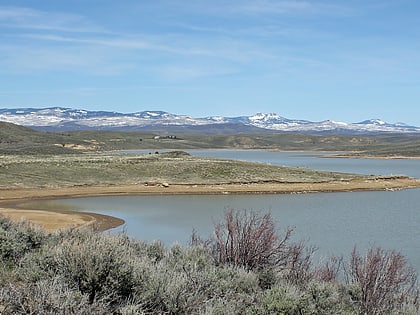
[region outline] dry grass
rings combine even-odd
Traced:
[[[181,184],[215,184],[238,183],[273,182],[285,182],[289,183],[306,182],[325,182],[366,178],[366,176],[348,174],[316,171],[300,168],[282,167],[259,163],[194,157],[186,155],[174,156],[166,154],[138,155],[117,155],[85,154],[81,155],[33,156],[2,156],[0,164],[0,187],[6,188],[37,187],[54,187],[84,185],[124,185],[154,182],[163,182]]]

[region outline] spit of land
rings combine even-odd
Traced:
[[[100,231],[123,224],[121,219],[101,215],[60,210],[33,209],[28,202],[40,199],[49,199],[88,196],[159,194],[262,194],[328,192],[370,190],[390,190],[420,187],[420,180],[402,176],[378,176],[319,171],[304,168],[275,166],[268,164],[229,160],[195,157],[180,151],[161,154],[129,155],[97,154],[59,155],[5,155],[0,158],[0,214],[8,216],[15,220],[25,219],[51,231],[63,228],[86,226],[93,226]]]

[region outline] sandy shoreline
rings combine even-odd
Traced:
[[[377,190],[395,190],[420,187],[420,180],[401,176],[381,177],[369,179],[361,179],[345,181],[339,181],[308,183],[265,182],[259,183],[232,183],[216,185],[193,185],[171,184],[167,187],[160,185],[149,186],[141,184],[137,185],[97,186],[77,186],[54,188],[28,188],[0,189],[0,215],[5,215],[15,220],[25,219],[38,225],[49,231],[72,227],[89,226],[93,225],[98,230],[104,230],[121,225],[125,221],[113,217],[90,213],[34,209],[27,209],[22,205],[26,202],[43,199],[53,199],[95,196],[142,195],[200,195],[223,194],[269,194],[292,193],[335,192],[343,192]]]
[[[15,221],[26,220],[41,227],[48,232],[52,232],[61,229],[84,227],[91,227],[95,230],[102,231],[124,224],[123,220],[116,218],[93,213],[82,213],[58,211],[36,210],[37,209],[32,210],[11,208],[0,208],[0,215],[3,215]]]

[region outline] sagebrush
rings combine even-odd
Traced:
[[[216,224],[215,240],[198,242],[199,237],[195,237],[196,245],[184,246],[177,244],[167,248],[161,241],[147,243],[129,238],[125,235],[99,234],[89,230],[72,229],[49,234],[25,222],[15,223],[0,216],[0,314],[344,314],[419,314],[417,283],[415,275],[402,257],[395,252],[373,249],[364,256],[355,251],[349,263],[333,258],[323,266],[314,265],[311,259],[312,249],[301,243],[293,244],[289,238],[291,231],[279,234],[269,215],[246,212],[232,212],[220,223]],[[381,289],[386,292],[374,307],[367,307],[376,296],[369,282],[364,279],[370,275],[385,276],[371,268],[371,259],[376,259],[381,267],[390,267],[384,270],[389,279],[381,283]],[[348,281],[339,281],[337,274],[344,271]],[[226,246],[238,246],[239,252],[226,250]],[[254,253],[250,256],[241,246],[247,246]],[[266,246],[255,246],[254,242],[267,242]],[[217,245],[221,240],[227,241],[225,247]],[[254,239],[247,238],[246,233],[251,233]]]

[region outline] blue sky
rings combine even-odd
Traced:
[[[370,118],[380,118],[389,122],[404,122],[420,126],[420,0],[327,1],[303,0],[233,0],[229,1],[181,0],[111,0],[75,0],[69,1],[47,0],[0,0],[0,108],[60,106],[96,110],[131,112],[146,110],[160,110],[199,117],[216,115],[235,116],[274,112],[285,117],[318,121],[328,119],[350,122],[356,122]]]

